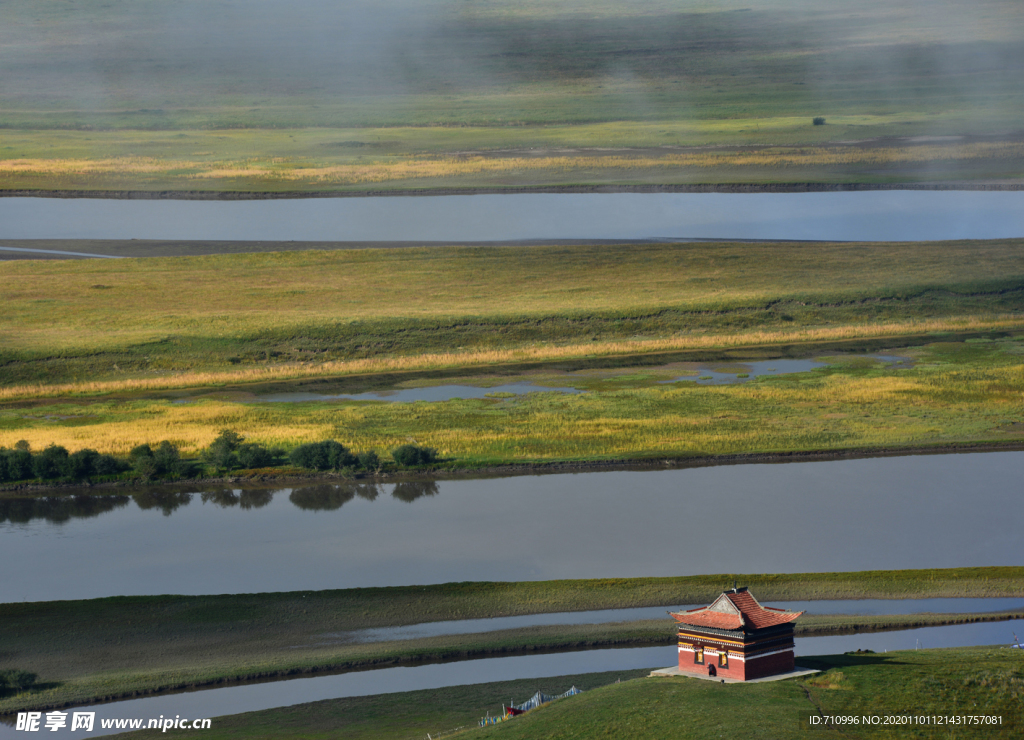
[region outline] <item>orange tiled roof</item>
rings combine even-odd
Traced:
[[[745,588],[724,593],[709,606],[683,612],[671,614],[678,623],[692,626],[734,630],[747,626],[756,629],[760,629],[790,622],[801,616],[804,612],[793,612],[760,605]]]

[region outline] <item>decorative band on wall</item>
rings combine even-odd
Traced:
[[[731,651],[727,651],[729,660],[736,660],[741,662],[752,661],[769,656],[793,651],[793,647],[752,655],[745,655],[742,653]],[[686,652],[691,653],[695,652],[692,645],[680,645],[677,652],[681,653]],[[712,648],[704,648],[704,655],[708,657],[718,657],[718,651]]]

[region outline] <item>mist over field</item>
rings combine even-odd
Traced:
[[[928,0],[890,4],[873,1],[826,3],[799,0],[770,2],[578,2],[519,3],[490,0],[280,1],[272,0],[133,0],[38,2],[6,2],[0,34],[0,61],[5,72],[0,95],[0,126],[13,113],[66,110],[92,114],[222,106],[259,109],[283,101],[312,109],[319,104],[346,105],[346,96],[409,97],[408,107],[427,105],[416,96],[479,96],[584,85],[591,98],[630,97],[632,118],[703,114],[704,98],[737,83],[756,95],[760,86],[786,81],[788,103],[809,110],[838,105],[864,85],[870,85],[869,101],[881,110],[918,105],[934,108],[969,105],[971,100],[997,98],[1008,108],[1020,107],[1015,97],[1024,92],[1024,44],[1020,44],[1024,15],[1020,2]],[[511,105],[490,123],[530,121],[530,111]],[[230,125],[211,110],[208,125]]]
[[[604,184],[627,186],[699,184],[977,182],[1000,187],[1019,181],[1024,163],[1024,5],[1016,0],[918,0],[914,2],[778,0],[529,1],[497,0],[297,0],[7,0],[0,27],[0,190],[252,192],[298,192],[536,188]]]

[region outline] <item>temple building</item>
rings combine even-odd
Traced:
[[[729,678],[743,681],[794,671],[794,621],[804,613],[762,606],[744,586],[724,592],[709,606],[670,615],[679,623],[678,644],[679,672]]]

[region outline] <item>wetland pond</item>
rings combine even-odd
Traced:
[[[456,399],[485,399],[544,392],[578,394],[597,389],[614,390],[614,384],[626,382],[652,382],[658,385],[691,382],[701,385],[720,385],[745,383],[756,378],[808,372],[837,362],[868,361],[879,363],[887,369],[909,368],[914,364],[911,358],[893,354],[833,354],[817,359],[738,360],[711,363],[675,362],[660,365],[618,366],[569,371],[548,369],[514,376],[476,376],[453,383],[425,380],[405,381],[378,389],[363,391],[352,388],[362,382],[358,379],[300,381],[304,389],[250,393],[246,391],[219,392],[182,395],[175,391],[173,403],[188,403],[204,396],[217,397],[244,402],[295,403],[339,401],[377,401],[394,403],[441,402]]]
[[[247,593],[473,581],[507,581],[765,572],[811,572],[1019,565],[1024,516],[1019,497],[1024,452],[1009,451],[767,464],[726,465],[666,470],[588,472],[473,479],[327,483],[275,490],[262,488],[128,489],[124,495],[95,496],[89,488],[57,497],[0,499],[0,570],[4,601],[41,601],[122,595]],[[727,532],[717,525],[725,511],[731,513]],[[679,537],[696,525],[700,533]]]
[[[564,193],[432,196],[344,197],[232,200],[117,199],[0,197],[0,239],[146,239],[268,241],[480,241],[583,239],[733,239],[895,241],[1010,238],[1024,236],[1024,192],[1006,191],[890,191],[795,193]]]

